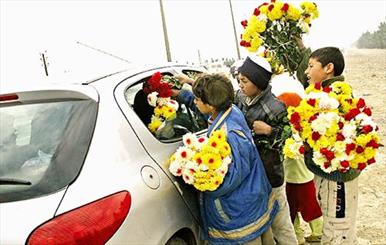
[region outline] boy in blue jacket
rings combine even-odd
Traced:
[[[270,228],[272,221],[278,211],[278,204],[264,170],[262,162],[253,141],[251,133],[241,111],[233,105],[234,91],[231,82],[224,76],[217,74],[199,76],[193,85],[193,93],[182,89],[178,94],[178,101],[197,108],[200,112],[208,116],[209,128],[207,133],[209,137],[212,132],[220,128],[225,130],[232,153],[232,161],[222,184],[214,191],[201,192],[199,201],[205,239],[211,244],[274,244]]]

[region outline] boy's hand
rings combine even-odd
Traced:
[[[178,74],[174,76],[177,80],[178,79],[181,84],[185,84],[185,83],[189,84],[193,84],[194,82],[195,81],[186,75],[181,73],[182,74]]]
[[[270,135],[272,132],[272,127],[266,123],[262,121],[254,121],[253,125],[253,129],[256,134],[259,135]]]
[[[299,48],[304,49],[305,47],[305,46],[301,37],[294,37],[294,39],[295,39],[297,44]]]
[[[307,153],[311,151],[311,149],[310,145],[306,142],[305,141],[303,145],[304,145],[305,152]]]
[[[172,96],[170,96],[174,98],[178,97],[179,93],[180,95],[180,90],[174,89],[172,89]]]

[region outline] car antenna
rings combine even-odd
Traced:
[[[81,42],[77,41],[77,44],[81,45],[85,47],[89,48],[102,53],[110,56],[125,62],[130,63],[131,63],[131,62],[127,60],[112,54],[97,48],[95,48],[91,46]]]
[[[44,52],[40,53],[41,57],[40,60],[42,61],[42,65],[43,65],[45,71],[45,75],[48,76],[48,68],[49,64],[47,56],[47,51],[45,50]]]

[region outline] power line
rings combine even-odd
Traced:
[[[132,63],[131,62],[127,60],[112,54],[97,48],[95,48],[89,45],[82,43],[78,41],[77,40],[77,44],[81,45],[94,50],[110,56],[112,57],[128,63]]]

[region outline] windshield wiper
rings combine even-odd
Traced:
[[[29,181],[24,180],[20,179],[8,178],[0,178],[0,185],[29,185],[33,184]]]

